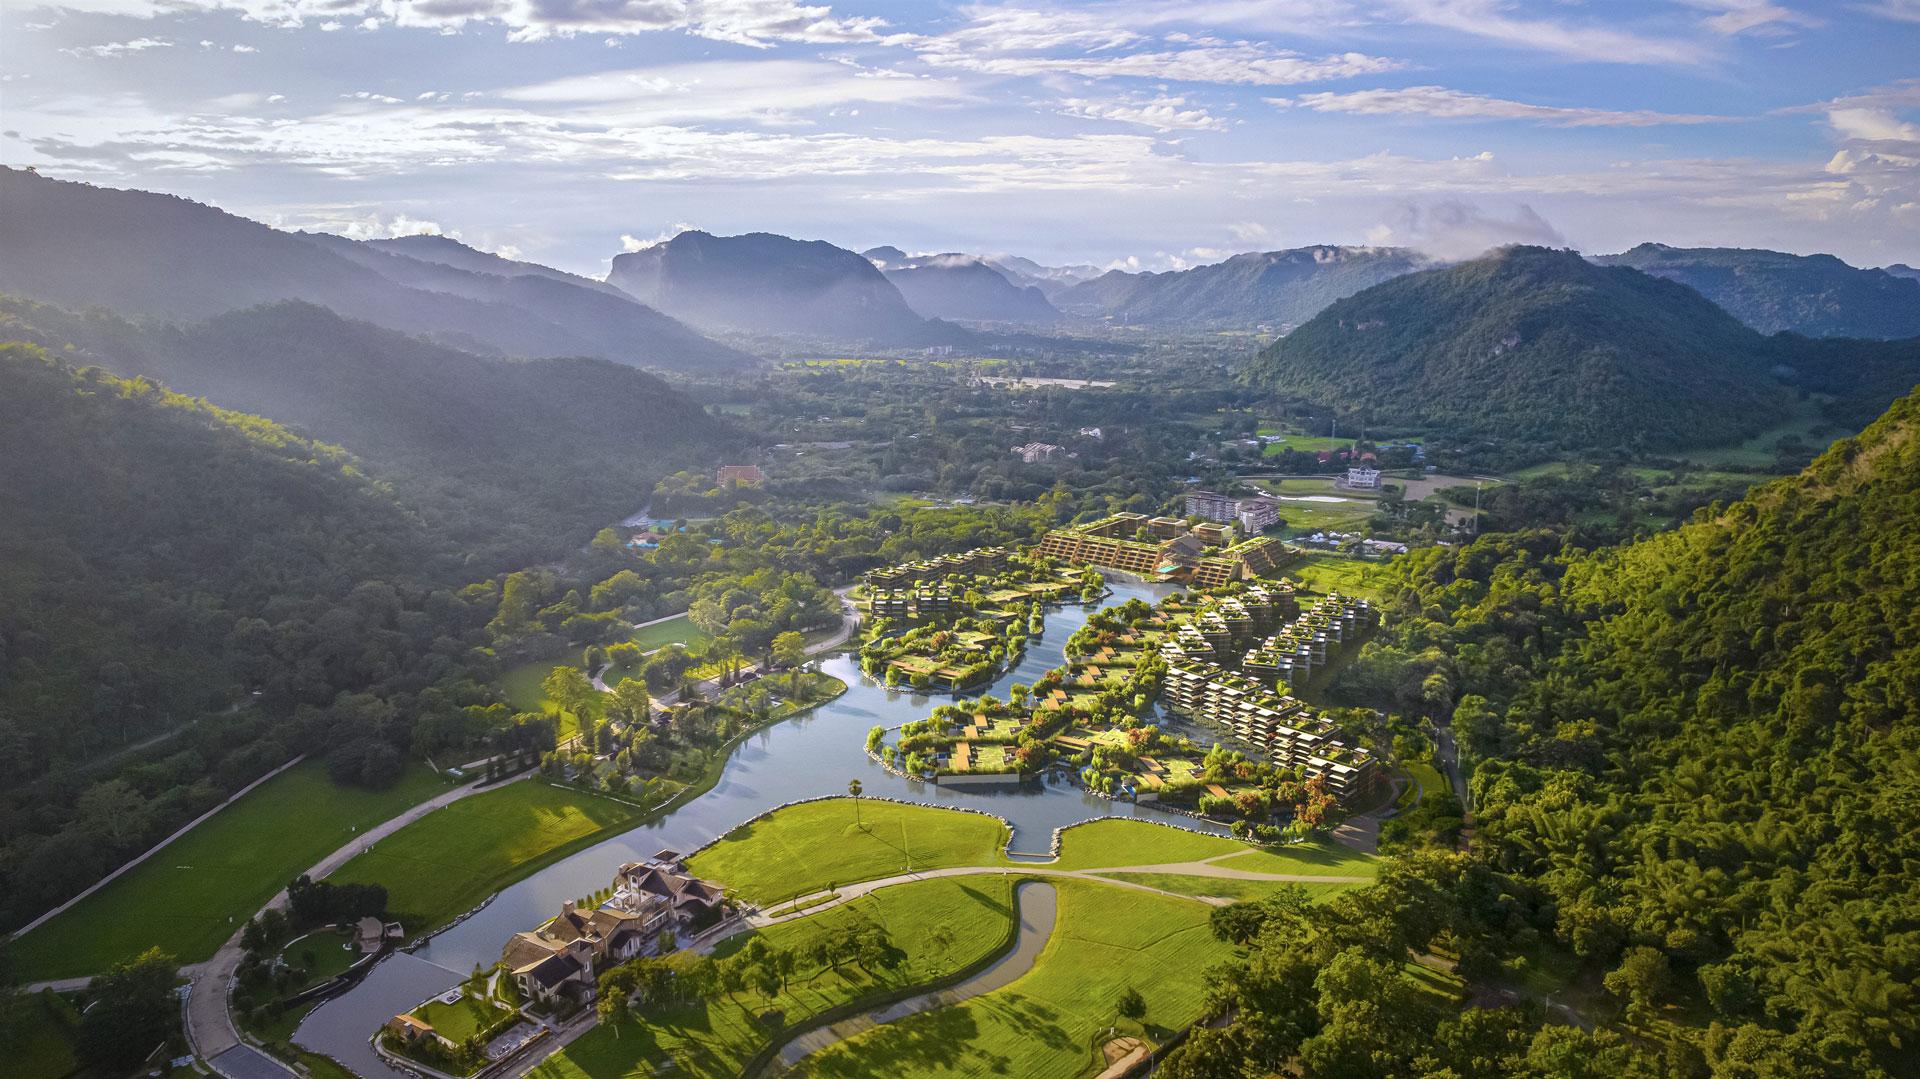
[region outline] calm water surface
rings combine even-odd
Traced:
[[[687,853],[770,808],[799,799],[845,793],[848,780],[859,778],[867,795],[979,809],[1007,818],[1014,826],[1011,852],[1045,858],[1054,829],[1100,815],[1158,817],[1193,826],[1199,822],[1093,796],[1072,783],[1031,784],[1015,791],[960,791],[890,774],[867,756],[863,747],[868,729],[921,719],[943,699],[880,686],[864,676],[850,657],[834,656],[821,668],[848,683],[847,693],[805,715],[773,726],[739,743],[714,788],[666,816],[574,854],[503,890],[483,909],[413,953],[388,959],[351,991],[320,1006],[297,1029],[293,1041],[310,1050],[326,1054],[364,1076],[381,1079],[402,1074],[386,1066],[371,1049],[367,1039],[385,1019],[458,982],[475,964],[492,965],[510,936],[551,918],[565,901],[608,886],[618,865],[668,848]],[[1019,664],[984,691],[1003,697],[1013,682],[1031,683],[1063,661],[1064,643],[1095,609],[1137,598],[1154,602],[1173,588],[1112,581],[1112,594],[1095,607],[1068,606],[1047,612],[1044,638],[1033,642]]]

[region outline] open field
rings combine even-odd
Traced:
[[[1308,552],[1281,570],[1282,575],[1298,582],[1308,591],[1322,594],[1333,591],[1376,599],[1388,573],[1383,563],[1354,559],[1341,555],[1319,552]]]
[[[1247,843],[1228,837],[1205,835],[1156,824],[1119,818],[1105,818],[1066,829],[1062,834],[1060,855],[1056,863],[1048,863],[1048,868],[1071,870],[1160,864],[1192,861],[1249,850]]]
[[[1814,452],[1823,451],[1834,441],[1854,433],[1835,427],[1821,413],[1822,399],[1814,397],[1798,403],[1797,412],[1781,423],[1761,432],[1734,446],[1698,448],[1674,452],[1671,456],[1704,465],[1755,468],[1768,468],[1777,461],[1776,444],[1783,437],[1795,437]]]
[[[1222,860],[1220,866],[1242,871],[1283,874],[1339,876],[1374,876],[1379,868],[1379,860],[1332,842],[1305,843],[1274,849],[1251,850]]]
[[[375,792],[333,785],[320,762],[306,762],[268,782],[50,922],[11,944],[16,975],[25,982],[95,974],[157,946],[185,964],[204,960],[290,880],[362,831],[446,790],[446,782],[423,766],[413,765],[391,789]]]
[[[759,1021],[762,1015],[779,1014],[784,1028],[797,1025],[826,1009],[865,999],[877,1001],[982,963],[1007,947],[1013,934],[1010,878],[990,874],[977,877],[933,879],[889,887],[818,915],[728,939],[716,951],[722,957],[737,953],[750,939],[762,939],[771,947],[804,955],[810,943],[868,921],[883,927],[902,954],[899,966],[862,971],[857,964],[843,964],[839,971],[802,961],[784,989],[769,999],[750,989],[702,1003],[644,1012],[641,1021],[596,1028],[545,1062],[533,1074],[541,1079],[567,1079],[658,1074],[662,1072],[716,1078],[740,1074],[742,1064],[780,1035]]]
[[[309,986],[321,984],[343,973],[361,956],[352,945],[353,937],[349,934],[320,929],[289,941],[280,951],[280,955],[290,967],[306,970],[306,976],[299,984],[289,987],[290,992],[296,992]]]
[[[692,646],[706,644],[712,639],[684,614],[672,619],[635,630],[628,640],[649,651],[674,643]]]
[[[406,826],[348,862],[330,878],[336,882],[380,883],[389,890],[389,908],[412,936],[431,930],[472,908],[497,889],[557,857],[635,820],[643,812],[636,806],[575,789],[557,787],[537,778],[513,783],[448,805]]]
[[[1206,968],[1232,955],[1230,947],[1214,939],[1207,925],[1211,907],[1192,901],[1159,897],[1078,880],[1058,880],[1059,912],[1054,931],[1033,970],[1006,987],[965,1002],[877,1027],[804,1060],[798,1073],[816,1076],[1074,1076],[1098,1073],[1097,1045],[1100,1033],[1117,1022],[1115,1003],[1128,987],[1138,990],[1147,1004],[1143,1026],[1124,1022],[1121,1030],[1158,1042],[1201,1015]]]
[[[39,995],[22,997],[9,1012],[0,1018],[0,1045],[4,1050],[9,1075],[22,1079],[61,1079],[75,1072],[78,1066],[69,1022],[77,1023],[78,1017],[65,1001],[50,1001]],[[54,1015],[54,1008],[68,1013],[63,1017]]]
[[[1302,887],[1314,901],[1321,901],[1358,885],[1331,883],[1291,885],[1280,882],[1162,873],[1140,873],[1118,871],[1100,874],[1101,876],[1194,897],[1215,897],[1239,901],[1251,901],[1265,898],[1283,887]]]
[[[556,737],[561,743],[579,734],[579,722],[572,713],[561,710],[557,703],[546,697],[542,684],[555,666],[577,665],[564,656],[523,663],[508,670],[500,677],[499,684],[510,706],[520,712],[543,712],[557,717]]]
[[[985,815],[860,799],[856,826],[853,799],[831,799],[784,808],[768,818],[739,826],[688,862],[696,875],[736,890],[744,900],[768,906],[837,884],[886,877],[913,868],[1004,864],[1001,851],[1009,836],[1001,821]]]

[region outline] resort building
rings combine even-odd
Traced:
[[[1233,543],[1232,527],[1218,524],[1201,525],[1179,535],[1163,538],[1170,517],[1149,519],[1144,514],[1123,512],[1083,525],[1049,531],[1037,550],[1041,556],[1065,562],[1125,571],[1163,581],[1183,581],[1198,587],[1217,587],[1230,581],[1252,579],[1274,572],[1291,559],[1293,551],[1277,539],[1259,538]]]
[[[744,486],[761,486],[765,480],[764,472],[756,465],[723,465],[718,468],[716,474],[716,487],[725,488],[737,485]]]
[[[1363,467],[1349,467],[1341,484],[1346,488],[1358,490],[1378,490],[1381,485],[1381,473],[1377,468]]]
[[[1238,504],[1236,519],[1241,534],[1250,537],[1258,535],[1266,529],[1277,526],[1281,521],[1276,503],[1269,499],[1242,499]]]
[[[1050,461],[1065,452],[1065,448],[1058,445],[1039,442],[1032,442],[1013,448],[1012,452],[1021,457],[1024,463],[1044,463]]]
[[[1010,551],[1003,547],[981,547],[961,553],[877,568],[867,572],[863,577],[870,587],[897,588],[927,580],[938,580],[955,575],[969,576],[985,573],[1005,565]]]
[[[650,859],[621,866],[615,878],[611,897],[594,909],[583,909],[568,900],[556,917],[535,929],[515,934],[502,950],[503,964],[526,1000],[542,1002],[564,997],[578,1004],[593,998],[596,970],[659,948],[665,934],[704,928],[716,919],[725,901],[719,890],[687,873],[677,853],[663,850]]]
[[[1186,494],[1185,509],[1188,516],[1216,522],[1231,522],[1237,519],[1239,500],[1211,491],[1197,490]]]
[[[1162,700],[1170,710],[1232,733],[1238,740],[1264,753],[1277,766],[1297,769],[1303,778],[1320,778],[1330,792],[1343,803],[1372,789],[1380,774],[1379,765],[1365,749],[1343,743],[1334,724],[1312,713],[1295,698],[1279,696],[1262,685],[1205,660],[1183,656],[1169,663]]]

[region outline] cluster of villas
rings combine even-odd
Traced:
[[[968,785],[1011,782],[1052,760],[1124,761],[1123,791],[1143,801],[1193,790],[1208,748],[1184,739],[1141,735],[1132,719],[1143,701],[1157,699],[1166,709],[1234,738],[1277,767],[1294,771],[1303,780],[1316,780],[1341,803],[1367,795],[1382,772],[1366,749],[1343,742],[1335,725],[1287,693],[1378,622],[1367,601],[1333,594],[1302,610],[1291,583],[1256,579],[1171,596],[1157,605],[1098,616],[1067,645],[1067,665],[1041,678],[1026,699],[943,706],[928,721],[903,727],[898,745],[877,747],[884,758],[945,783]],[[1230,785],[1210,783],[1201,792],[1223,797],[1235,793]]]
[[[1134,512],[1120,512],[1087,524],[1048,531],[1038,549],[1041,556],[1072,564],[1125,571],[1159,582],[1185,584],[1198,588],[1215,588],[1233,581],[1255,580],[1282,569],[1295,555],[1280,539],[1256,535],[1236,542],[1234,526],[1220,521],[1191,526],[1181,518],[1153,517]]]
[[[1040,608],[1079,596],[1085,588],[1084,572],[1023,558],[1004,548],[981,548],[962,554],[878,569],[867,574],[860,600],[875,634],[861,648],[862,666],[872,676],[921,688],[957,689],[989,676],[1004,663],[1017,657],[1027,638],[1041,632]]]

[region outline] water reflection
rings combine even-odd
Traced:
[[[668,848],[689,852],[769,808],[795,800],[844,793],[849,780],[859,778],[867,795],[979,809],[1007,818],[1015,828],[1010,850],[1017,857],[1046,858],[1054,829],[1094,816],[1156,816],[1154,809],[1100,798],[1063,779],[1032,783],[1013,791],[958,790],[890,774],[864,753],[865,733],[875,725],[893,726],[924,717],[943,698],[881,686],[863,676],[852,659],[842,656],[826,660],[823,669],[848,683],[848,693],[806,715],[778,724],[741,742],[713,789],[668,815],[572,855],[503,890],[485,908],[435,938],[414,956],[449,971],[464,972],[496,961],[507,938],[552,916],[563,901],[606,887],[618,865]],[[315,1009],[293,1036],[301,1046],[330,1056],[363,1075],[382,1079],[395,1074],[368,1048],[367,1037],[380,1022],[458,980],[458,975],[420,989],[415,978],[381,977],[396,961],[390,960],[354,990]],[[1097,607],[1070,606],[1047,612],[1044,638],[1033,642],[1019,664],[984,691],[1003,696],[1012,682],[1031,683],[1062,662],[1064,643]],[[1151,603],[1172,590],[1163,586],[1114,582],[1103,607],[1138,597]]]

